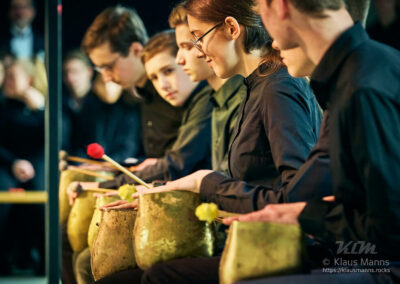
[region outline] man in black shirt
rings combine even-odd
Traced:
[[[400,141],[400,52],[371,40],[359,23],[354,25],[341,0],[322,1],[315,5],[310,5],[309,1],[290,0],[279,6],[276,1],[259,0],[260,10],[266,27],[274,38],[276,46],[283,50],[299,46],[304,50],[311,61],[317,66],[312,75],[311,85],[321,105],[327,107],[330,112],[329,123],[329,148],[334,189],[334,196],[323,200],[317,198],[307,203],[301,202],[291,204],[269,205],[259,211],[239,217],[240,221],[262,221],[286,223],[299,223],[304,231],[329,246],[334,247],[340,243],[361,242],[368,243],[376,247],[376,258],[394,262],[399,260],[400,244],[400,185],[398,177],[400,173],[400,153],[397,149]],[[373,274],[365,274],[352,278],[362,283],[372,278],[393,281],[397,270],[391,266],[392,275]],[[318,277],[320,282],[329,283],[328,275],[324,278]],[[347,275],[336,275],[342,279],[346,279]],[[307,281],[313,280],[312,276],[305,277]]]
[[[92,24],[88,29],[83,39],[82,47],[94,64],[97,71],[101,73],[105,82],[113,81],[134,94],[141,98],[142,140],[146,157],[157,158],[163,156],[166,150],[171,147],[177,136],[177,132],[181,122],[183,110],[179,108],[175,108],[170,105],[161,98],[154,89],[151,83],[147,79],[143,64],[140,58],[140,54],[144,45],[148,39],[147,33],[142,21],[135,11],[121,6],[117,6],[106,9],[98,15]]]

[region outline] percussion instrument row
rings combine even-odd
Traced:
[[[215,224],[201,221],[195,216],[195,210],[201,203],[199,195],[191,192],[183,191],[177,191],[143,194],[139,196],[137,210],[129,209],[117,209],[100,211],[99,207],[119,199],[119,196],[101,196],[96,200],[92,192],[82,192],[76,200],[73,206],[69,207],[67,193],[68,185],[73,181],[95,181],[97,178],[67,170],[61,173],[59,194],[60,200],[60,219],[61,225],[67,223],[67,233],[72,248],[75,252],[79,252],[89,246],[91,254],[91,264],[93,276],[96,281],[107,276],[129,268],[139,267],[144,270],[157,263],[179,258],[192,257],[209,257],[214,255],[216,241]],[[301,269],[304,257],[304,244],[303,235],[299,227],[295,225],[284,225],[258,222],[244,223],[235,221],[230,227],[220,265],[220,283],[229,284],[244,279],[292,273]]]

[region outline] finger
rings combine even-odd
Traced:
[[[114,202],[113,202],[105,205],[99,208],[101,210],[106,209],[110,207],[113,207],[118,206],[129,202],[125,200],[119,200]]]
[[[133,203],[127,203],[116,206],[110,208],[106,208],[106,210],[115,209],[133,209],[137,208],[137,204],[132,202]]]
[[[327,196],[322,199],[325,201],[330,202],[334,202],[335,201],[335,197],[333,196]]]
[[[73,192],[69,194],[68,193],[69,203],[71,206],[73,205],[75,200],[78,196],[78,194]]]
[[[233,221],[235,221],[239,219],[239,217],[237,216],[233,217],[231,217],[223,218],[222,222],[226,225],[231,225]]]

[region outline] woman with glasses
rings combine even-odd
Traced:
[[[157,190],[188,190],[199,193],[204,201],[217,203],[221,210],[244,213],[264,208],[265,203],[257,204],[259,195],[242,202],[245,193],[240,181],[271,188],[271,192],[265,191],[258,193],[269,195],[262,200],[268,199],[271,203],[286,202],[285,187],[298,169],[305,161],[318,136],[321,119],[321,113],[314,96],[305,79],[291,77],[284,66],[278,52],[272,48],[272,40],[263,26],[259,15],[254,12],[255,1],[241,0],[233,2],[229,0],[188,0],[184,5],[188,15],[189,28],[194,37],[193,41],[199,52],[219,77],[225,78],[238,74],[244,76],[247,89],[247,95],[242,103],[234,137],[229,153],[229,186],[220,186],[228,183],[227,176],[207,170],[198,171],[191,175],[175,181]]]

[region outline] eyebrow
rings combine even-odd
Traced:
[[[160,72],[165,71],[165,69],[172,68],[174,67],[170,64],[164,66],[160,68],[159,67],[159,71],[162,71]]]
[[[162,72],[166,69],[173,67],[171,64],[166,64],[168,65],[165,65],[160,68],[159,68],[150,74],[148,74],[148,77],[151,78],[153,76],[157,76],[156,73],[161,72]]]
[[[188,40],[189,41],[184,41],[180,43],[179,42],[179,46],[183,47],[188,46],[193,46],[193,43],[192,42]]]

